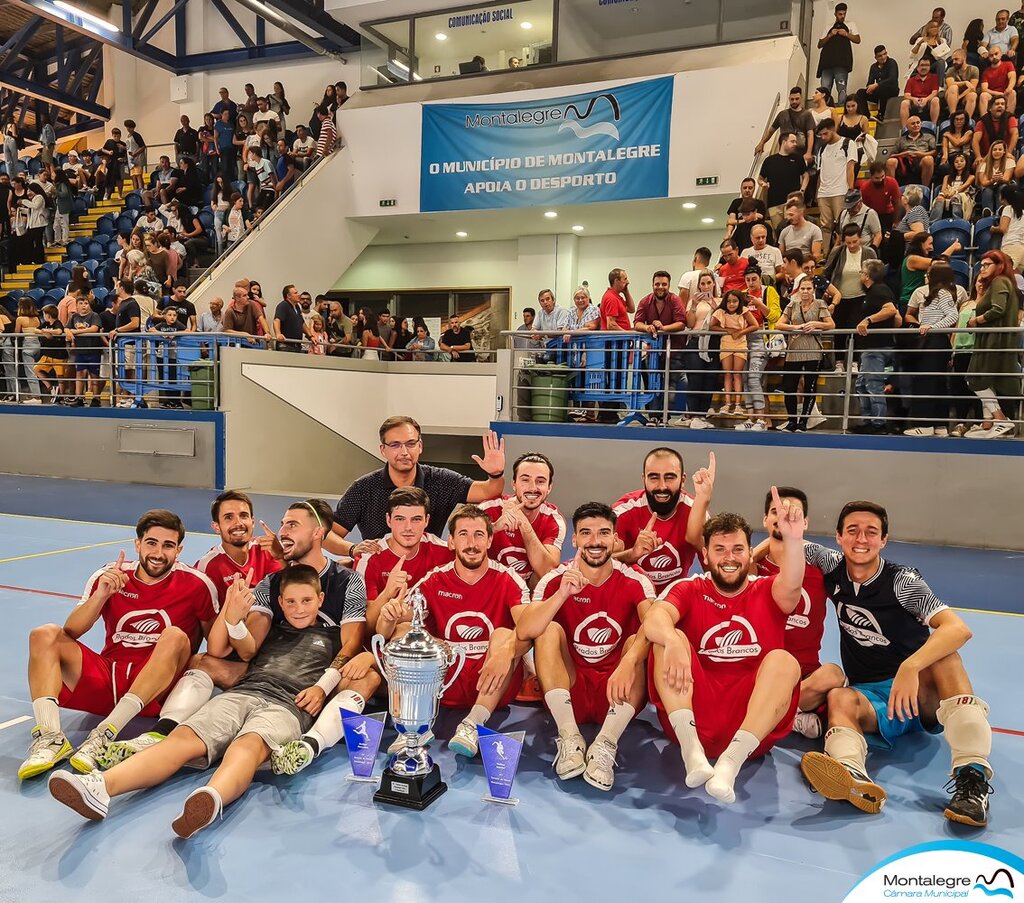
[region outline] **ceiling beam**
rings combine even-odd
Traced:
[[[0,87],[5,87],[16,93],[29,96],[64,109],[87,115],[95,119],[109,120],[111,113],[110,109],[83,98],[66,93],[35,81],[15,76],[8,72],[0,71]]]

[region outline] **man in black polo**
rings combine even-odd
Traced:
[[[283,300],[277,305],[274,315],[274,335],[279,344],[277,350],[296,352],[303,352],[301,341],[306,334],[306,328],[300,305],[300,294],[295,285],[289,284],[282,289]]]
[[[789,195],[806,187],[808,167],[805,158],[798,153],[797,135],[792,132],[783,136],[778,153],[768,156],[763,160],[759,174],[760,185],[767,191],[767,210],[769,222],[777,234],[784,224],[785,218],[785,205]]]
[[[386,463],[384,467],[357,479],[348,489],[337,505],[332,530],[325,540],[324,547],[328,552],[341,555],[356,555],[375,551],[379,545],[370,541],[384,537],[388,531],[386,520],[389,496],[395,488],[413,486],[423,488],[431,502],[428,532],[441,536],[449,516],[456,506],[465,502],[478,503],[500,497],[504,488],[505,444],[492,432],[485,433],[483,440],[483,457],[472,455],[474,461],[489,478],[477,481],[451,470],[418,463],[422,452],[421,426],[409,416],[393,416],[384,421],[380,428],[380,452]],[[362,542],[357,545],[345,539],[354,528],[358,528]]]

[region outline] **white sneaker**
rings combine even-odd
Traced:
[[[617,751],[617,744],[604,737],[599,736],[589,748],[586,757],[586,769],[583,775],[585,781],[600,790],[609,791],[614,783],[615,755]]]
[[[448,746],[455,754],[468,758],[474,758],[478,751],[478,738],[476,725],[467,720],[463,720],[459,724]]]
[[[185,800],[182,811],[171,823],[172,830],[180,837],[187,839],[210,825],[222,814],[223,805],[220,795],[215,789],[208,787],[202,787],[190,794]]]
[[[904,430],[903,434],[906,436],[917,437],[930,437],[935,435],[935,431],[933,427],[917,427]]]
[[[36,397],[31,398],[23,399],[22,404],[27,405],[41,405],[42,403],[41,399]]]
[[[934,435],[937,437],[949,437],[949,432],[948,428],[944,427],[935,427],[934,430]]]
[[[105,747],[112,741],[114,736],[109,728],[96,727],[88,736],[86,740],[71,757],[70,763],[75,770],[82,773],[90,773],[98,767],[97,759],[103,757],[105,753]]]
[[[309,765],[315,758],[312,746],[306,741],[300,738],[289,742],[271,751],[270,762],[272,770],[275,775],[295,775]]]
[[[798,711],[795,717],[792,731],[810,739],[816,739],[820,737],[822,733],[822,726],[820,717],[816,714],[812,712],[804,712]]]
[[[96,763],[101,769],[109,769],[137,753],[166,739],[163,735],[152,732],[147,732],[135,738],[123,741],[116,741],[108,743],[104,749],[95,757]]]
[[[995,420],[991,430],[987,431],[987,434],[982,436],[982,438],[995,438],[1012,437],[1016,431],[1016,427],[1014,423],[1008,420]]]
[[[734,426],[734,429],[740,431],[749,431],[753,430],[755,425],[754,421],[748,418],[748,419]]]
[[[821,425],[827,422],[828,418],[822,415],[816,403],[815,403],[809,416],[807,423],[807,429],[812,430]]]
[[[859,367],[857,362],[856,361],[852,363],[851,368],[851,373],[856,375],[859,371]]]
[[[764,422],[760,420],[756,420],[753,424],[750,429],[751,431],[764,432],[768,429]]]
[[[110,797],[106,790],[103,776],[98,772],[81,775],[71,772],[59,771],[51,774],[48,783],[48,789],[53,798],[72,809],[85,818],[95,821],[102,820],[108,813]]]
[[[556,754],[553,764],[554,769],[559,779],[566,780],[579,776],[587,768],[586,751],[586,743],[579,731],[560,731],[556,740]]]
[[[686,428],[691,426],[691,419],[685,416],[678,416],[680,417],[673,418],[669,420],[667,425],[670,426],[680,428]]]
[[[700,417],[696,417],[690,420],[689,428],[700,430],[712,428],[712,424]]]
[[[396,754],[406,747],[405,734],[399,734],[397,738],[391,743],[387,749],[388,754]],[[423,736],[421,743],[422,746],[426,746],[434,739],[434,735],[432,731],[428,730]]]
[[[62,732],[43,732],[41,728],[37,726],[32,732],[32,740],[27,757],[18,769],[18,780],[23,780],[42,774],[72,756],[73,748]]]
[[[834,366],[834,371],[836,374],[840,374],[844,373],[844,367],[842,363],[838,362]]]
[[[992,428],[987,429],[979,423],[968,429],[964,435],[965,438],[972,438],[976,439],[981,438],[988,438]]]

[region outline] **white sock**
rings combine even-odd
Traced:
[[[334,698],[331,703],[349,712],[356,714],[361,714],[365,707],[366,701],[360,694],[355,691],[349,689],[340,691]]]
[[[864,736],[857,731],[846,727],[836,726],[831,728],[826,732],[824,740],[824,750],[826,755],[855,770],[868,777],[866,766],[867,745]]]
[[[137,696],[131,693],[126,693],[116,705],[107,718],[103,726],[110,729],[115,737],[122,730],[124,726],[141,712],[144,707],[142,700]]]
[[[44,733],[61,733],[60,713],[56,697],[40,697],[32,701],[33,711],[36,723]]]
[[[485,724],[492,714],[491,710],[480,704],[476,704],[470,710],[465,720],[477,726]]]
[[[344,735],[342,710],[356,714],[361,714],[365,706],[365,699],[354,690],[343,690],[327,703],[312,728],[303,737],[315,741],[315,751],[317,755],[339,743]]]
[[[629,702],[610,707],[599,732],[598,737],[608,739],[612,744],[617,744],[622,734],[636,713],[635,709]]]
[[[558,688],[545,692],[544,701],[552,715],[559,733],[580,733],[574,714],[569,690]]]
[[[198,669],[190,669],[184,673],[168,695],[160,711],[160,720],[166,719],[180,724],[197,712],[213,696],[214,686],[212,678],[205,672]]]
[[[716,762],[713,774],[704,787],[711,797],[725,803],[732,803],[735,799],[734,783],[737,775],[743,764],[756,749],[761,742],[753,733],[740,729],[735,735],[730,744]]]
[[[524,667],[525,675],[525,680],[536,676],[536,671],[534,649],[530,648],[521,659]]]
[[[688,787],[694,788],[705,784],[713,774],[713,770],[707,759],[702,745],[697,734],[693,711],[689,709],[679,709],[667,715],[679,741],[686,774],[685,781]]]
[[[941,700],[937,713],[937,719],[944,727],[945,738],[950,747],[952,756],[952,773],[966,765],[976,764],[982,767],[988,779],[992,779],[993,771],[988,759],[991,752],[992,732],[988,720],[989,706],[977,696],[964,695]]]

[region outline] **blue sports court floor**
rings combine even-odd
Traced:
[[[991,704],[995,736],[992,760],[996,771],[991,827],[971,833],[942,819],[948,752],[941,738],[915,736],[884,758],[876,754],[870,762],[875,778],[889,790],[888,806],[874,818],[809,794],[796,765],[810,742],[793,740],[741,774],[736,805],[726,810],[682,784],[680,760],[647,713],[623,738],[616,787],[606,795],[579,780],[561,784],[552,776],[553,729],[542,709],[521,706],[497,715],[491,726],[528,732],[517,787],[518,809],[490,806],[479,801],[487,787],[479,760],[467,763],[439,749],[437,756],[451,791],[424,814],[374,807],[371,786],[345,782],[350,769],[342,746],[293,780],[263,774],[219,824],[188,842],[176,840],[168,827],[186,793],[205,781],[199,773],[184,772],[159,789],[116,800],[105,823],[89,824],[48,797],[44,778],[19,786],[15,776],[32,726],[25,677],[28,632],[34,624],[63,621],[91,571],[131,546],[133,522],[145,508],[167,506],[181,513],[189,530],[184,560],[192,564],[214,541],[209,534],[208,492],[0,476],[0,595],[5,627],[0,640],[0,902],[229,900],[236,901],[359,899],[401,901],[619,900],[675,893],[683,900],[839,901],[869,867],[899,849],[930,840],[971,837],[1021,854],[1024,848],[1024,707],[1020,700],[1021,651],[1024,645],[1024,554],[891,544],[889,558],[919,566],[940,597],[961,608],[975,635],[964,654],[978,693]],[[274,523],[286,506],[283,498],[258,497],[256,515]],[[63,723],[74,744],[97,719],[68,712]],[[441,717],[437,733],[449,737],[457,719]],[[830,625],[825,652],[836,647]]]

